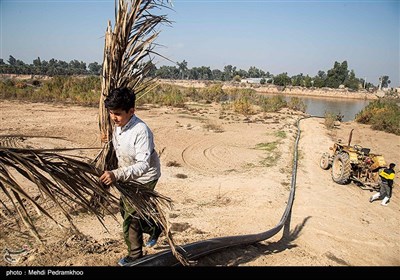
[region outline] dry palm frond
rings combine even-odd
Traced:
[[[114,214],[109,210],[108,205],[119,205],[119,199],[104,189],[98,179],[99,171],[91,164],[79,157],[62,155],[44,150],[38,150],[18,148],[8,148],[0,147],[0,189],[6,196],[0,196],[0,204],[4,210],[0,212],[3,218],[7,220],[9,216],[15,217],[18,225],[18,216],[39,241],[40,236],[32,220],[29,205],[33,207],[39,215],[44,214],[61,227],[65,227],[58,221],[43,207],[36,201],[40,198],[45,198],[55,203],[75,229],[75,227],[69,213],[70,209],[80,207],[96,215],[104,227],[102,220],[104,211],[112,215]],[[171,200],[152,190],[128,183],[121,186],[117,184],[116,188],[124,195],[129,197],[129,202],[137,209],[140,216],[153,218],[161,224],[162,215],[149,216],[148,213],[154,212],[156,205],[170,205]],[[102,198],[105,203],[100,205],[100,209],[91,205],[90,200],[94,193]],[[36,189],[26,190],[26,180],[30,181]],[[150,201],[147,205],[144,201]],[[61,150],[71,150],[69,149],[57,149]],[[12,214],[18,212],[17,216]]]
[[[112,214],[104,204],[100,204],[99,208],[92,207],[90,203],[90,197],[95,194],[100,197],[102,197],[104,202],[108,204],[118,204],[118,199],[102,187],[98,180],[99,173],[94,166],[84,161],[80,157],[66,156],[47,151],[17,148],[8,148],[0,147],[0,189],[5,196],[0,196],[0,202],[5,211],[4,217],[11,216],[15,216],[16,220],[16,224],[18,224],[18,217],[38,241],[41,241],[40,235],[34,224],[31,211],[33,207],[39,215],[43,214],[52,220],[61,227],[66,227],[58,221],[43,207],[37,202],[38,198],[46,198],[53,202],[63,213],[74,229],[76,228],[68,211],[76,207],[81,207],[96,215],[100,222],[105,227],[102,219],[104,211]],[[30,181],[36,189],[28,192],[26,180]],[[12,213],[18,213],[17,217]]]
[[[17,147],[21,145],[19,144],[25,140],[26,139],[22,136],[14,135],[0,135],[0,146],[7,147]]]
[[[171,199],[156,192],[150,189],[134,183],[128,183],[118,184],[118,182],[115,186],[127,200],[130,205],[136,209],[139,216],[149,224],[152,220],[163,229],[173,254],[182,265],[189,265],[190,261],[179,252],[176,249],[176,245],[173,239],[167,219],[162,206],[171,207],[172,202]],[[182,252],[185,251],[181,248],[180,248]]]
[[[163,4],[163,0],[119,0],[118,6],[116,6],[116,15],[114,28],[113,30],[109,20],[105,36],[105,40],[102,79],[102,92],[99,104],[99,122],[101,137],[104,142],[111,138],[112,132],[112,125],[110,121],[108,113],[104,105],[104,101],[110,90],[119,87],[126,87],[132,89],[138,97],[145,93],[147,88],[151,85],[152,79],[146,78],[152,67],[153,55],[159,55],[154,50],[154,42],[159,34],[157,27],[161,24],[170,24],[165,15],[157,15],[150,13],[155,9],[167,8]],[[100,155],[96,162],[98,167],[104,168],[108,164],[106,160],[107,155],[112,148],[106,145],[104,155]]]
[[[20,147],[21,148],[25,146],[21,144],[28,138],[48,138],[59,139],[63,139],[62,137],[48,136],[20,135],[13,135],[7,134],[9,135],[0,135],[0,147],[5,147],[16,148]]]
[[[112,89],[120,87],[126,87],[134,91],[139,98],[145,94],[151,84],[152,79],[146,78],[152,66],[152,55],[159,55],[154,50],[154,42],[159,34],[157,27],[161,24],[169,23],[165,15],[156,15],[152,13],[154,9],[166,8],[161,0],[119,0],[116,6],[114,30],[109,21],[105,36],[102,81],[102,92],[99,104],[99,121],[100,133],[104,146],[101,152],[96,158],[96,167],[100,170],[114,170],[117,166],[115,152],[111,142],[113,127],[103,101]],[[117,184],[117,189],[126,196],[132,205],[134,201],[139,202],[135,206],[139,215],[144,219],[148,217],[154,220],[163,228],[174,255],[184,265],[188,264],[187,260],[176,249],[168,223],[161,209],[162,201],[167,202],[168,198],[159,196],[155,200],[154,193],[144,188],[137,187],[134,191],[125,191],[129,186],[125,184],[123,188]],[[96,198],[95,203],[100,200]]]

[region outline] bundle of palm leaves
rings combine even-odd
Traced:
[[[60,226],[65,226],[57,220],[37,202],[37,197],[45,197],[51,200],[62,211],[72,227],[76,230],[68,208],[79,206],[94,214],[104,226],[103,219],[104,212],[112,214],[108,206],[118,204],[118,198],[111,194],[107,187],[101,184],[98,178],[104,170],[111,170],[116,168],[116,157],[111,141],[113,126],[108,113],[104,105],[104,101],[110,90],[119,87],[126,87],[132,89],[139,98],[148,92],[153,80],[146,78],[152,66],[152,55],[158,55],[154,50],[154,41],[160,32],[156,28],[162,23],[169,23],[165,15],[157,15],[151,12],[155,9],[161,10],[166,7],[163,0],[119,0],[116,4],[114,29],[109,22],[106,30],[102,79],[102,92],[99,104],[99,126],[103,147],[93,163],[89,163],[86,159],[58,154],[56,151],[0,147],[0,203],[5,210],[0,215],[6,219],[12,216],[16,218],[16,225],[20,220],[40,242],[40,235],[31,217],[33,208],[47,216]],[[144,219],[151,219],[158,223],[163,228],[172,251],[176,258],[183,264],[188,264],[186,258],[177,251],[163,208],[172,204],[170,199],[152,190],[133,184],[114,184],[117,190],[126,197],[131,205],[136,208],[140,217]],[[25,184],[22,179],[28,180],[36,187],[36,191],[27,192]]]

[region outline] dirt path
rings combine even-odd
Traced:
[[[147,122],[154,132],[157,149],[162,152],[162,176],[156,190],[174,199],[174,207],[169,213],[174,237],[179,245],[215,237],[263,232],[277,224],[285,208],[290,186],[293,143],[297,131],[295,124],[300,116],[287,111],[274,114],[253,116],[248,119],[222,110],[216,105],[191,104],[188,109],[156,108],[138,110],[137,115]],[[296,194],[291,220],[290,234],[281,240],[281,233],[267,241],[248,246],[228,249],[199,259],[199,265],[292,266],[400,265],[400,248],[399,223],[400,213],[398,188],[400,180],[400,171],[396,174],[393,196],[388,207],[381,207],[378,202],[371,204],[367,200],[371,194],[353,184],[344,186],[336,184],[331,180],[330,172],[319,168],[319,156],[330,148],[336,138],[347,140],[350,130],[354,128],[352,144],[360,144],[382,154],[388,162],[396,162],[400,166],[400,137],[372,130],[367,126],[349,122],[330,132],[326,130],[322,120],[313,118],[301,121],[301,134]],[[105,219],[109,232],[102,228],[96,219],[85,213],[75,213],[74,220],[84,236],[72,236],[51,223],[38,220],[48,243],[44,249],[19,236],[2,232],[0,239],[0,250],[7,247],[19,248],[28,243],[35,249],[17,265],[96,266],[114,266],[125,250],[121,234],[120,217],[116,221],[107,215]],[[17,141],[18,145],[34,147],[98,147],[97,108],[0,101],[0,135],[21,134],[35,137]],[[164,237],[157,246],[145,252],[151,254],[168,248]],[[76,153],[93,158],[97,150],[84,150]],[[0,265],[10,265],[1,260]],[[172,161],[178,166],[169,166]]]

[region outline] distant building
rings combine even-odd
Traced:
[[[244,79],[241,79],[241,83],[258,84],[260,84],[262,79],[265,79],[266,83],[268,83],[268,81],[272,81],[272,78],[248,78]]]

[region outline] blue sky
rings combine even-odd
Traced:
[[[156,48],[158,52],[174,61],[188,61],[188,67],[206,66],[223,70],[224,66],[229,64],[241,69],[248,70],[251,65],[276,75],[286,71],[290,76],[300,74],[315,76],[319,70],[326,71],[332,68],[335,61],[341,62],[347,59],[349,70],[354,69],[356,76],[377,85],[379,76],[387,74],[392,82],[390,86],[400,86],[400,1],[322,1],[281,1],[223,0],[207,1],[173,0],[173,11],[165,11],[172,22],[172,26],[163,26],[157,42],[165,47]],[[56,59],[68,61],[75,59],[88,63],[96,61],[101,63],[103,58],[104,34],[108,19],[114,21],[114,0],[0,0],[0,57],[7,61],[10,54],[28,64],[38,57],[43,60]],[[157,66],[172,64],[160,58]]]

